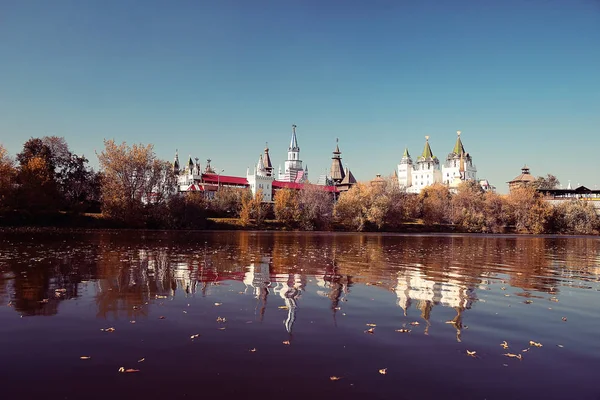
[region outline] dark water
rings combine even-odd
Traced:
[[[2,398],[43,399],[175,399],[207,397],[265,399],[337,398],[382,399],[458,398],[463,399],[600,399],[598,371],[600,364],[600,240],[593,238],[559,238],[464,236],[394,236],[348,234],[214,233],[131,232],[59,233],[0,233],[0,390]],[[121,373],[120,367],[140,372]],[[521,359],[507,357],[505,353],[520,355]]]

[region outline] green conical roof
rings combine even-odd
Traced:
[[[407,147],[406,147],[403,154],[403,157],[409,158],[410,156],[409,152]]]
[[[457,138],[457,140],[453,150],[453,153],[459,155],[465,153],[466,153],[463,145],[459,135]]]
[[[423,158],[433,158],[433,154],[430,146],[428,141],[429,137],[427,135],[426,137],[426,141],[424,149],[422,155]]]

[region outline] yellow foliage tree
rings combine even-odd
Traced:
[[[446,223],[450,222],[451,208],[451,195],[448,188],[442,184],[437,183],[431,186],[423,188],[419,195],[422,217],[424,223],[429,225]]]
[[[297,222],[299,217],[298,213],[299,209],[298,196],[296,191],[291,189],[281,189],[276,192],[274,203],[274,210],[275,218],[286,226],[291,228]]]
[[[174,177],[169,171],[169,164],[157,159],[153,149],[153,145],[134,144],[130,147],[124,142],[118,145],[112,140],[104,140],[105,149],[98,156],[103,175],[102,188],[103,212],[112,217],[130,222],[139,222],[142,216],[144,204],[163,205],[174,188]]]

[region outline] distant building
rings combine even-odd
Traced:
[[[329,173],[329,175],[325,174],[320,176],[317,182],[318,185],[331,185],[335,186],[337,190],[341,192],[349,190],[357,182],[351,171],[346,167],[344,169],[342,162],[341,152],[339,148],[339,139],[336,139],[336,147],[333,152],[332,161]]]
[[[453,149],[446,158],[445,162],[441,164],[439,159],[434,155],[429,142],[429,136],[426,136],[426,142],[422,153],[414,163],[411,157],[408,148],[405,148],[402,158],[395,172],[400,188],[410,193],[420,193],[422,189],[437,183],[445,184],[454,192],[462,182],[469,180],[477,181],[477,170],[474,164],[471,156],[465,149],[461,139],[461,132],[457,130],[457,139]],[[489,182],[485,182],[490,187]]]
[[[536,178],[530,174],[530,168],[525,165],[521,170],[521,174],[516,177],[508,182],[509,188],[509,192],[517,188],[531,186],[536,180]]]

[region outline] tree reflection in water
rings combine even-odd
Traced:
[[[567,280],[598,281],[599,243],[592,238],[558,238],[495,236],[394,236],[359,234],[296,234],[237,232],[233,233],[146,233],[141,237],[127,233],[96,232],[76,235],[65,233],[19,235],[6,233],[0,247],[0,301],[11,304],[17,312],[25,316],[57,314],[61,301],[81,297],[82,290],[93,295],[99,318],[145,318],[152,304],[167,296],[211,296],[210,288],[224,281],[240,281],[245,285],[244,293],[255,296],[257,320],[263,322],[269,294],[280,295],[288,309],[283,328],[291,335],[303,293],[311,289],[307,279],[314,277],[316,283],[315,292],[329,298],[334,325],[341,302],[351,296],[352,285],[370,285],[393,292],[404,317],[412,306],[418,309],[428,332],[432,313],[437,305],[456,310],[456,316],[447,323],[456,329],[456,338],[460,342],[463,315],[478,299],[476,291],[487,290],[492,282],[501,282],[519,289],[522,296],[559,295]]]

